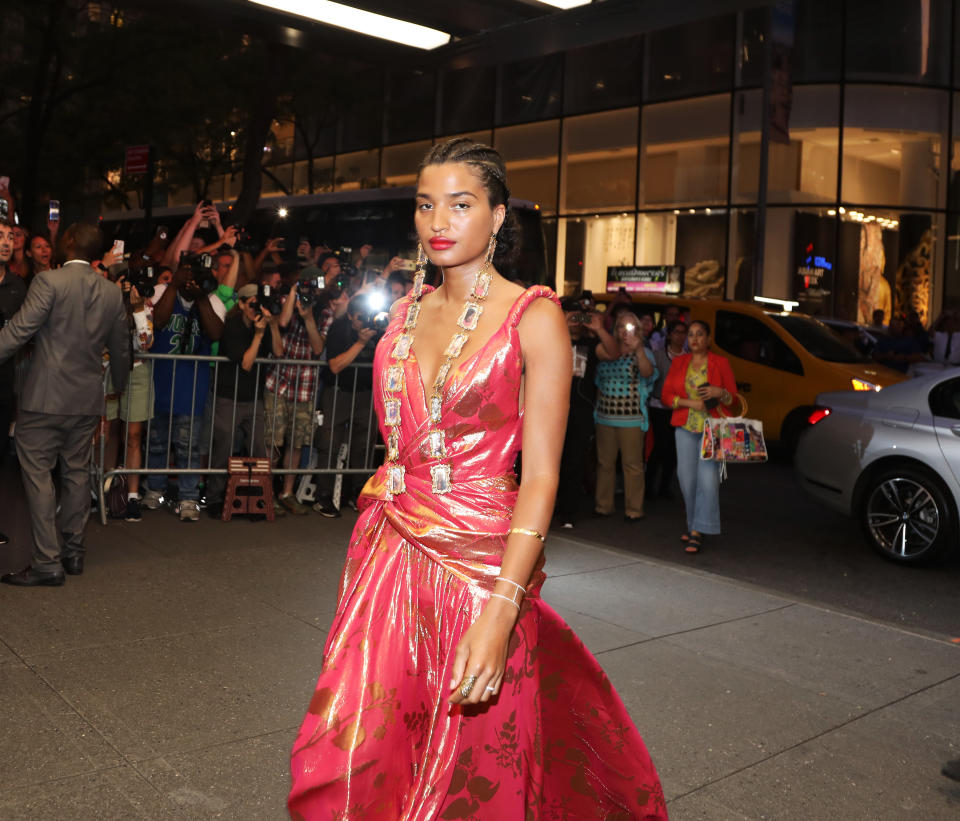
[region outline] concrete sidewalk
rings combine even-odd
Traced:
[[[145,512],[142,524],[89,525],[87,571],[58,589],[0,589],[0,819],[284,819],[288,752],[318,674],[352,516],[331,522],[314,515],[268,523],[181,523],[166,513]],[[659,768],[673,819],[952,819],[960,816],[960,785],[939,775],[943,760],[960,756],[960,646],[823,609],[697,572],[554,534],[548,539],[545,595],[597,655],[624,699]],[[23,543],[4,548],[2,568],[16,569],[27,553]]]

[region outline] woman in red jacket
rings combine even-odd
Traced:
[[[699,553],[705,534],[720,534],[719,489],[720,479],[718,462],[700,460],[700,452],[703,428],[708,415],[721,416],[719,405],[730,406],[736,395],[736,383],[730,363],[725,357],[709,352],[710,326],[701,319],[690,322],[687,340],[690,353],[676,356],[664,383],[661,399],[664,406],[673,409],[671,423],[675,428],[677,455],[677,473],[686,508],[687,530],[681,538],[686,544],[686,553]]]

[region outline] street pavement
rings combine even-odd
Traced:
[[[313,515],[274,522],[182,523],[164,512],[145,512],[142,524],[89,524],[87,570],[60,589],[0,588],[0,819],[284,819],[288,752],[315,683],[353,516],[331,521]],[[960,817],[960,785],[939,775],[943,761],[960,756],[960,645],[936,626],[947,619],[945,607],[915,627],[857,613],[848,600],[835,606],[806,590],[790,594],[779,569],[769,585],[736,578],[750,555],[774,555],[787,533],[748,526],[730,511],[730,533],[692,561],[678,549],[677,506],[657,501],[643,524],[584,519],[574,531],[552,531],[547,543],[545,599],[578,631],[616,685],[658,765],[672,819],[719,821],[742,819],[952,819]],[[26,513],[9,477],[2,483],[4,530],[15,538],[0,554],[2,570],[19,568],[28,554]],[[724,491],[725,502],[737,498],[736,474]],[[599,544],[619,540],[630,549]]]

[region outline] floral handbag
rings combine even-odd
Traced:
[[[763,433],[763,424],[760,420],[745,418],[748,411],[747,403],[742,395],[736,394],[741,406],[741,413],[736,416],[709,417],[705,420],[701,445],[700,459],[725,463],[752,463],[767,462],[768,455]]]

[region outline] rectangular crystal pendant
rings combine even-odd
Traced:
[[[428,435],[428,451],[431,458],[444,458],[446,454],[445,445],[445,435],[442,430],[431,431]]]
[[[415,275],[412,290],[413,299],[418,299],[422,294],[425,277],[425,273],[421,272]]]
[[[490,286],[492,282],[492,275],[488,273],[480,276],[476,283],[474,291],[474,297],[478,299],[483,299],[488,295]]]
[[[397,360],[407,360],[413,340],[412,334],[404,333],[398,337],[394,346],[392,354],[393,358]]]
[[[432,492],[439,494],[447,493],[451,487],[451,470],[449,464],[439,464],[431,467]]]
[[[385,403],[385,413],[384,424],[389,427],[397,427],[400,423],[400,406],[401,404],[399,399],[388,399]]]
[[[387,445],[387,461],[396,461],[399,456],[399,437],[397,431],[393,430],[388,436]]]
[[[457,333],[451,340],[444,352],[444,356],[454,359],[460,356],[460,354],[469,337],[468,333]]]
[[[442,417],[442,399],[440,395],[436,394],[430,397],[429,408],[431,421],[436,424],[440,422]]]
[[[400,365],[392,365],[387,369],[386,384],[386,390],[390,392],[397,392],[403,390],[403,367]]]
[[[405,468],[401,465],[393,465],[388,468],[387,477],[387,489],[390,494],[400,494],[405,492]]]
[[[409,307],[407,311],[405,323],[405,328],[409,329],[415,327],[420,311],[420,302],[413,302]]]
[[[480,305],[474,302],[468,302],[465,306],[463,311],[458,320],[458,325],[465,330],[471,331],[476,329],[479,319],[483,309]]]
[[[449,372],[452,364],[448,361],[445,361],[440,368],[434,383],[434,390],[440,392],[445,384]]]

